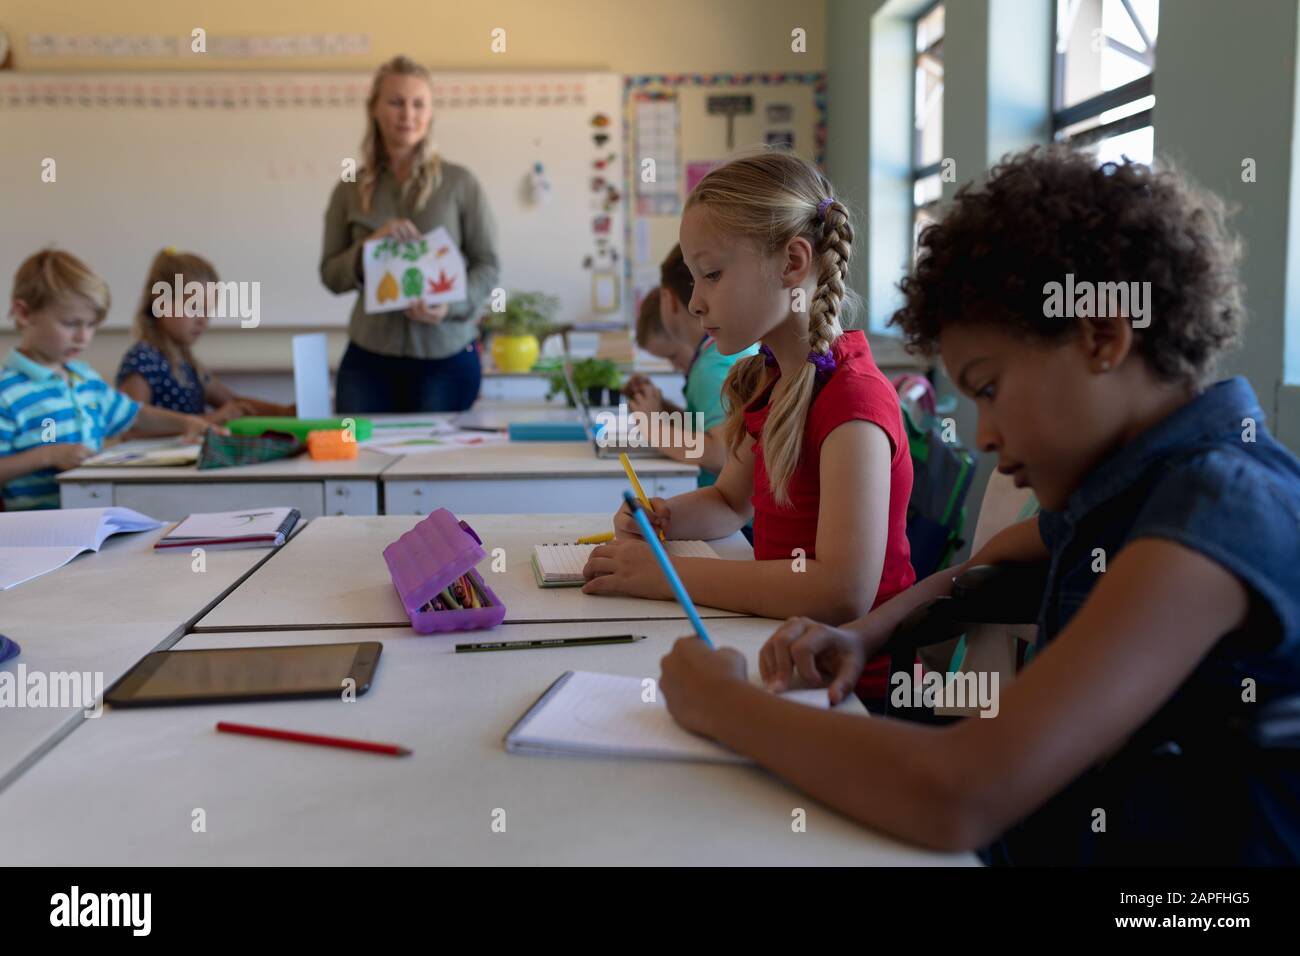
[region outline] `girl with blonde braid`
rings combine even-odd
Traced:
[[[846,280],[854,233],[847,208],[833,198],[831,183],[812,166],[788,152],[772,150],[741,156],[710,172],[689,195],[680,230],[681,249],[695,282],[688,308],[726,356],[760,343],[760,354],[736,362],[724,383],[727,457],[716,484],[665,500],[652,498],[652,523],[670,539],[715,539],[736,532],[753,518],[754,561],[674,558],[674,564],[693,599],[700,604],[772,618],[803,616],[834,626],[852,620],[914,582],[904,524],[913,474],[896,391],[874,363],[863,331],[845,331]],[[594,550],[584,570],[586,594],[616,593],[671,600],[669,587],[625,506],[615,516],[615,540]]]

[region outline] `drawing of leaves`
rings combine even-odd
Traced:
[[[404,296],[412,298],[420,296],[423,288],[423,274],[420,269],[412,267],[408,269],[403,273],[402,280],[402,290]]]
[[[405,260],[413,262],[417,260],[427,253],[427,241],[423,238],[416,242],[406,242],[402,251],[402,256]]]
[[[440,270],[438,280],[429,279],[429,293],[442,293],[450,291],[454,287],[455,281],[455,276],[448,276],[444,270]]]

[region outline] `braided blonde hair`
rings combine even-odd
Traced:
[[[713,224],[723,232],[757,242],[764,253],[772,254],[794,238],[804,237],[812,246],[818,283],[809,306],[808,337],[809,350],[825,356],[843,330],[841,319],[851,302],[845,283],[854,235],[847,207],[832,198],[832,184],[815,167],[791,153],[776,149],[740,156],[706,174],[687,199],[686,208],[698,206],[706,210]],[[805,421],[813,398],[816,368],[806,362],[772,395],[772,405],[761,436],[765,464],[773,496],[780,506],[789,506],[788,487],[802,450]],[[746,435],[743,412],[766,385],[767,378],[764,357],[758,354],[735,363],[723,384],[723,399],[728,411],[725,433],[729,451],[734,455]],[[823,212],[818,209],[829,198]]]
[[[358,178],[361,211],[369,212],[378,177],[389,162],[378,125],[372,111],[379,99],[384,81],[390,75],[415,76],[425,81],[432,97],[433,77],[427,68],[404,56],[399,55],[380,66],[375,75],[366,105],[367,130],[362,147],[364,163]],[[416,146],[412,158],[411,175],[402,186],[402,197],[412,209],[417,210],[423,207],[441,179],[441,161],[433,140],[432,120],[425,136]]]

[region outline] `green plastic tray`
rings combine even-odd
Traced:
[[[318,419],[303,419],[292,417],[257,416],[236,418],[226,424],[233,435],[256,436],[269,431],[286,432],[305,442],[308,432],[320,430],[341,430],[345,428],[345,421],[349,421],[355,426],[355,437],[357,441],[364,441],[371,438],[373,426],[371,420],[359,417]]]

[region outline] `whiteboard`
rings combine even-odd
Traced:
[[[0,177],[4,196],[0,262],[8,276],[26,256],[50,244],[77,254],[109,282],[113,297],[108,326],[129,327],[152,256],[168,245],[212,260],[223,281],[259,282],[261,326],[345,326],[355,294],[336,296],[321,286],[318,270],[325,208],[347,160],[359,161],[371,74],[21,74],[0,76]],[[621,77],[611,73],[437,74],[433,102],[435,141],[445,160],[468,167],[483,185],[497,221],[502,288],[543,291],[560,296],[564,322],[625,321],[629,310],[624,293],[615,313],[593,311],[593,269],[583,261],[615,262],[611,270],[622,285],[625,205]],[[551,188],[548,202],[532,203],[526,180],[535,160],[543,162]],[[609,209],[608,188],[596,189],[595,176],[605,177],[621,196]],[[602,172],[593,166],[612,152],[618,157]],[[596,235],[596,217],[607,217],[602,234]],[[237,317],[212,323],[239,328]],[[609,125],[592,126],[598,113]],[[597,131],[609,138],[597,146]]]

